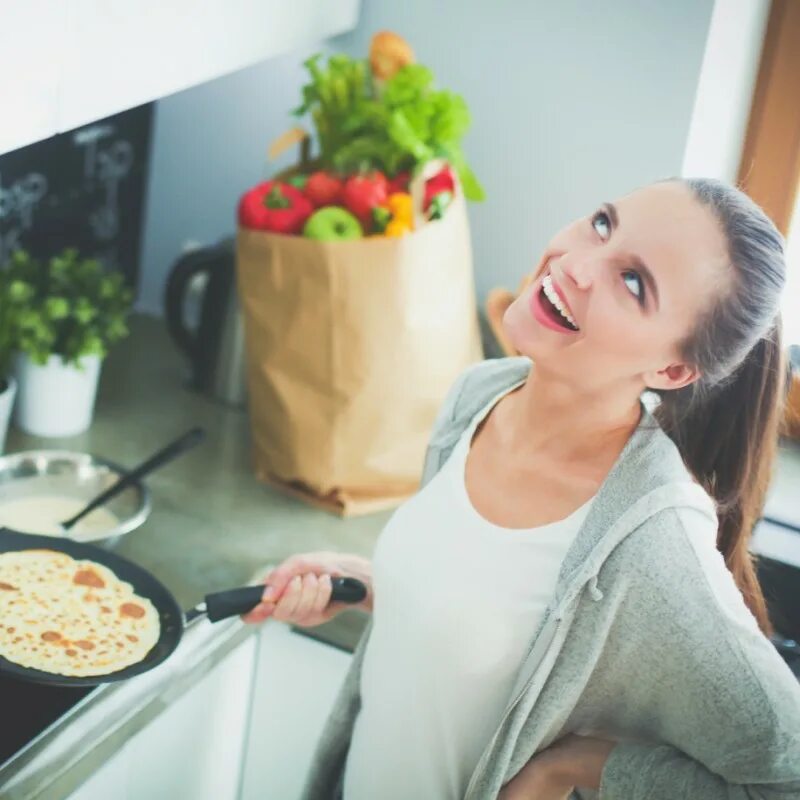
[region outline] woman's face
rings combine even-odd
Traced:
[[[696,367],[682,362],[678,344],[692,329],[696,319],[728,285],[731,278],[724,236],[712,212],[695,199],[688,188],[677,182],[654,184],[598,208],[559,231],[549,243],[532,280],[505,312],[503,323],[508,336],[519,352],[531,358],[541,368],[588,391],[621,384],[662,389],[677,389],[699,377]],[[554,310],[541,295],[556,291],[579,330],[567,329],[554,319]]]

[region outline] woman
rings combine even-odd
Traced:
[[[305,798],[437,798],[561,800],[571,796],[619,800],[727,800],[800,798],[800,687],[766,636],[772,632],[748,550],[751,529],[762,507],[777,438],[783,392],[779,305],[786,274],[782,238],[761,210],[737,189],[714,181],[674,179],[645,187],[573,223],[552,238],[528,287],[505,312],[504,328],[521,356],[476,364],[459,377],[438,415],[427,451],[421,490],[395,512],[377,541],[372,561],[332,552],[293,557],[268,574],[264,602],[247,617],[316,625],[343,609],[329,604],[331,575],[353,575],[371,586],[363,608],[373,611],[317,750]]]

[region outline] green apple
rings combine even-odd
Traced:
[[[303,231],[305,237],[321,241],[348,240],[363,238],[363,231],[357,218],[343,207],[329,206],[317,210],[306,221]]]

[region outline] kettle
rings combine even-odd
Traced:
[[[165,291],[165,315],[168,332],[178,347],[189,359],[192,387],[228,405],[244,407],[246,396],[246,384],[244,332],[235,279],[235,240],[230,236],[211,246],[190,251],[177,260],[170,270]],[[199,321],[194,331],[187,326],[185,310],[187,298],[196,285],[195,278],[202,275],[206,278],[200,305]]]

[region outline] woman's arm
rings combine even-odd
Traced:
[[[711,536],[701,530],[687,529],[675,515],[675,527],[661,528],[657,538],[645,529],[631,535],[618,547],[619,555],[631,561],[630,585],[614,624],[624,635],[624,644],[608,654],[611,667],[620,673],[619,700],[628,711],[635,709],[637,735],[618,743],[610,752],[601,773],[599,800],[784,800],[800,798],[800,684],[769,640],[761,633]]]
[[[622,743],[591,737],[569,735],[535,756],[502,791],[497,800],[568,800],[574,788],[599,789],[599,800],[618,798],[625,800],[668,800],[754,800],[800,798],[800,786],[783,785],[774,787],[739,784],[733,784],[669,745],[654,745]]]
[[[603,659],[603,695],[607,700],[606,717],[597,723],[613,732],[617,706],[624,740],[614,743],[568,735],[535,755],[504,789],[503,800],[558,800],[573,787],[599,790],[601,800],[800,800],[800,684],[770,642],[760,631],[714,543],[714,531],[684,527],[673,511],[664,525],[640,528],[617,547],[612,557],[615,569],[598,575],[600,585],[609,585],[608,602],[618,603]],[[611,576],[624,583],[624,593],[611,591]]]
[[[731,763],[730,770],[726,769],[726,777],[715,773],[696,760],[670,745],[655,745],[632,743],[620,743],[611,753],[603,771],[599,796],[600,800],[614,800],[619,797],[628,800],[687,800],[696,798],[706,800],[793,800],[800,798],[800,781],[797,761],[792,765],[788,759],[797,758],[787,750],[783,766],[772,759],[761,772],[754,766],[752,754],[742,754],[742,783],[730,779],[736,774],[736,765]]]

